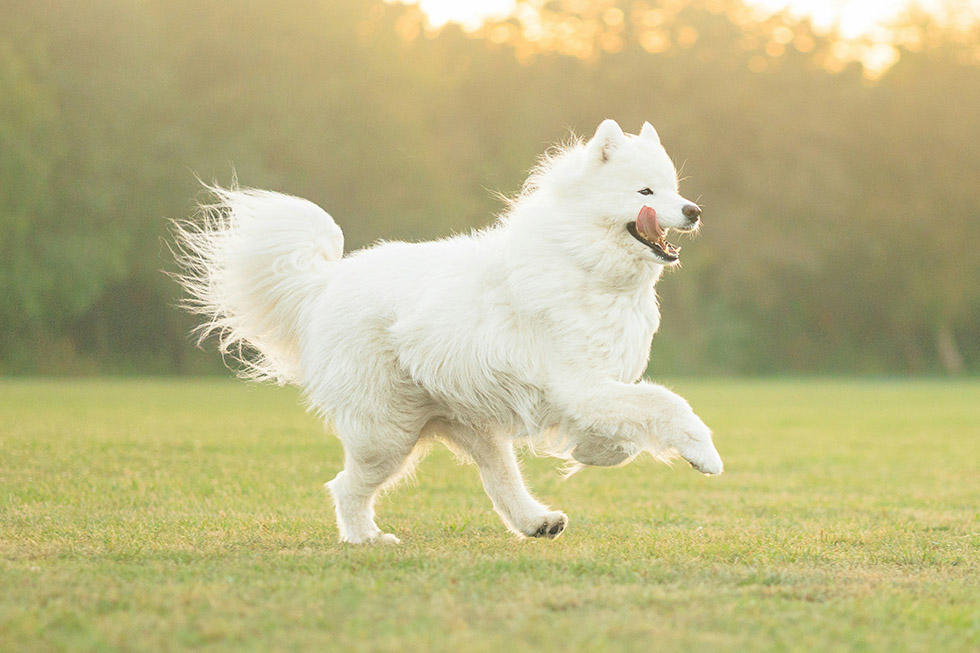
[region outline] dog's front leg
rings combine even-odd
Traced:
[[[517,533],[531,537],[557,538],[568,524],[568,517],[561,511],[552,511],[532,497],[524,483],[515,454],[512,438],[496,433],[480,431],[460,425],[447,425],[443,434],[451,444],[472,458],[477,465],[486,492],[491,499],[495,509],[510,529]]]
[[[723,473],[723,463],[713,444],[710,430],[682,397],[661,386],[644,382],[635,384],[605,382],[595,385],[581,384],[564,396],[565,416],[562,426],[576,443],[571,456],[584,464],[605,466],[623,464],[645,450],[655,454],[680,455],[699,471],[712,475]]]

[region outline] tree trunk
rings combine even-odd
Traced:
[[[947,323],[943,323],[939,328],[937,334],[937,349],[940,361],[948,374],[953,375],[961,374],[964,370],[964,361],[955,340],[952,330]]]

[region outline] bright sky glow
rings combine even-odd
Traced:
[[[476,30],[484,20],[504,18],[514,11],[516,4],[515,0],[418,0],[417,4],[426,15],[431,26],[438,27],[450,22],[460,23],[466,30]]]
[[[976,0],[958,0],[953,2],[940,0],[746,0],[746,4],[758,7],[772,13],[784,11],[795,18],[809,18],[817,32],[826,32],[836,27],[840,35],[845,39],[867,38],[881,42],[889,40],[888,26],[914,10],[930,14],[946,25],[964,25],[975,24],[980,18],[980,3]]]
[[[922,48],[923,38],[919,30],[901,25],[926,13],[938,24],[964,35],[980,22],[980,0],[742,0],[742,7],[731,10],[731,19],[747,29],[763,23],[775,14],[784,12],[793,21],[808,20],[817,34],[836,33],[840,38],[834,43],[830,56],[822,56],[820,65],[832,72],[843,70],[847,62],[859,61],[867,78],[875,80],[899,60],[901,46],[913,50]],[[585,30],[576,30],[574,21],[563,22],[549,32],[541,26],[534,9],[535,3],[518,4],[518,0],[387,0],[418,5],[429,27],[437,29],[450,22],[459,23],[466,31],[475,32],[487,21],[503,19],[517,12],[525,37],[543,51],[553,50],[585,59],[592,57],[598,51]],[[793,32],[785,26],[774,31],[770,41],[761,45],[764,51],[750,58],[748,65],[751,70],[761,72],[768,67],[770,58],[780,57],[794,37]],[[641,3],[652,19],[649,30],[640,37],[641,45],[650,52],[660,52],[670,46],[670,41],[657,27],[663,19],[664,10],[648,8],[657,4]],[[601,12],[600,25],[613,26],[622,23],[625,13],[608,1],[598,5]],[[485,35],[491,41],[502,44],[515,35],[510,27],[498,26]],[[676,42],[680,47],[692,47],[698,38],[697,31],[690,28],[677,31]],[[615,51],[622,47],[622,40],[613,33],[597,43],[600,50]],[[813,46],[813,39],[802,37],[792,44],[801,52],[808,52]],[[725,3],[709,2],[703,6],[721,11]],[[418,34],[418,26],[410,26],[406,39]],[[590,7],[589,0],[579,0],[580,7]],[[974,55],[980,60],[980,46]],[[670,3],[676,7],[681,1]]]
[[[980,0],[745,0],[747,5],[757,7],[768,14],[785,10],[794,17],[810,19],[817,30],[825,31],[837,26],[844,39],[868,38],[879,41],[888,41],[887,24],[902,17],[910,8],[922,10],[939,18],[944,24],[972,25],[980,20]],[[438,27],[448,22],[458,22],[466,29],[476,30],[484,19],[504,17],[515,9],[516,0],[417,0],[417,4],[426,15],[431,26]]]

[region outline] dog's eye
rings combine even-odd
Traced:
[[[642,189],[638,191],[641,195],[645,195],[650,196],[648,195],[653,195],[654,193],[651,189],[647,187]]]

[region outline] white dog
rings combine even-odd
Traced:
[[[652,125],[645,123],[639,135],[625,135],[617,123],[606,119],[588,142],[577,142],[546,155],[496,225],[475,234],[422,243],[383,243],[343,257],[343,233],[328,214],[307,200],[266,191],[213,189],[218,203],[202,208],[203,221],[176,224],[183,284],[191,296],[189,307],[209,317],[200,334],[219,333],[221,348],[244,361],[243,376],[299,385],[313,408],[332,423],[345,448],[345,468],[327,485],[334,498],[341,541],[398,540],[375,524],[373,505],[379,491],[410,471],[423,442],[437,438],[476,463],[492,504],[510,530],[526,536],[558,537],[568,523],[566,515],[540,504],[525,488],[514,453],[514,440],[523,436],[549,452],[587,465],[618,466],[646,451],[661,459],[681,456],[706,475],[720,474],[724,468],[709,431],[683,398],[661,386],[640,381],[660,319],[654,285],[665,267],[677,263],[679,249],[666,241],[667,230],[692,231],[699,226],[700,208],[679,195],[676,171]]]

